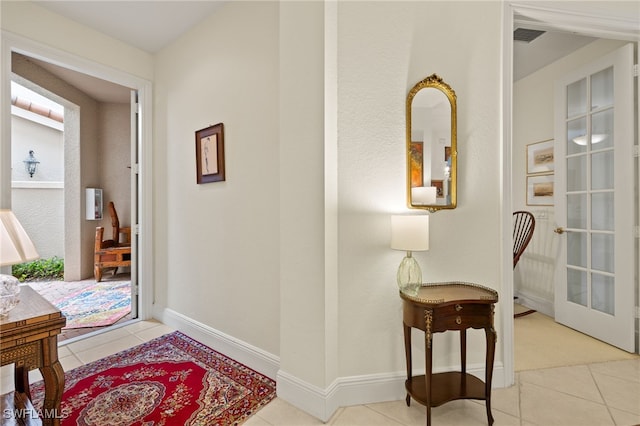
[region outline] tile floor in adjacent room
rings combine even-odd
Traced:
[[[492,395],[493,414],[496,426],[505,425],[529,426],[536,425],[582,426],[627,425],[640,425],[640,356],[631,359],[572,366],[522,371],[516,373],[516,385],[505,389],[494,389]],[[156,321],[140,321],[94,336],[60,346],[59,354],[63,368],[67,371],[82,364],[90,362],[147,341],[174,330]],[[403,400],[340,408],[327,423],[331,425],[351,426],[392,425],[425,425],[425,409],[415,401],[407,408]],[[432,422],[433,426],[487,425],[484,403],[473,401],[454,401],[433,409]],[[277,398],[246,421],[246,426],[280,425],[300,426],[324,424],[281,399]],[[13,390],[12,366],[6,366],[2,368],[0,394]],[[32,371],[31,380],[38,380],[38,371]]]

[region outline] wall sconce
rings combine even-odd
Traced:
[[[35,173],[37,170],[37,166],[40,162],[35,158],[33,149],[29,151],[29,156],[24,160],[23,161],[25,164],[25,168],[26,172],[30,175],[31,179]]]

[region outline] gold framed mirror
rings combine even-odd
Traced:
[[[406,105],[407,129],[406,141],[407,161],[407,199],[409,208],[425,209],[432,212],[443,209],[454,209],[457,204],[457,104],[455,91],[436,73],[415,84],[408,94]]]

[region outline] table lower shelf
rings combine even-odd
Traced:
[[[432,375],[431,392],[431,407],[436,407],[446,402],[458,399],[469,399],[486,400],[485,387],[485,383],[476,377],[468,373],[463,375],[461,372],[446,372]],[[427,405],[426,386],[425,375],[419,375],[405,381],[405,387],[409,395],[414,399],[423,405]]]

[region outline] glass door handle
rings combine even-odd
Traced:
[[[559,234],[564,234],[562,233],[566,232],[564,228],[560,227],[557,227],[557,228],[553,230],[553,232]]]

